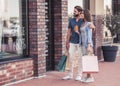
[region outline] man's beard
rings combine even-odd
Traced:
[[[78,14],[74,14],[74,17],[78,17],[80,15]]]

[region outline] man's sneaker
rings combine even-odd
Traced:
[[[72,76],[68,75],[62,78],[64,80],[68,80],[74,78]]]
[[[92,77],[86,77],[82,80],[81,81],[81,82],[90,83],[90,82],[94,82],[94,78]]]
[[[81,81],[82,77],[83,76],[78,75],[75,79],[77,81]]]

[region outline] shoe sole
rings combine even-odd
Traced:
[[[87,83],[93,83],[95,81],[88,81],[90,82],[82,81],[80,82]]]
[[[77,81],[81,81],[81,78],[80,80],[76,79],[74,80]]]
[[[62,80],[70,80],[74,78],[63,79],[62,77]]]

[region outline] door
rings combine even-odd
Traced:
[[[46,7],[46,14],[45,19],[46,17],[46,55],[47,53],[46,60],[46,70],[49,71],[54,70],[55,65],[54,60],[54,0],[46,0],[45,9]]]

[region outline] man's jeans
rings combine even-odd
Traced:
[[[75,57],[75,52],[78,51],[78,75],[82,76],[82,55],[81,51],[82,53],[81,48],[79,45],[80,44],[76,44],[70,43],[69,52],[70,64],[70,68],[69,75],[73,76],[74,62],[74,57],[75,59],[74,55]]]

